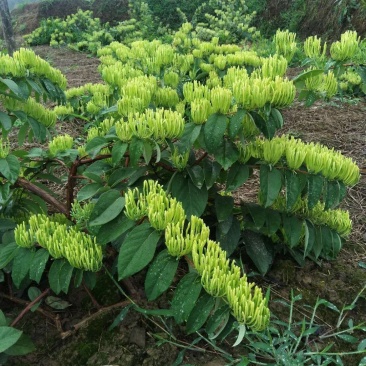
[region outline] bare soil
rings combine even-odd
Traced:
[[[359,266],[360,262],[366,262],[366,105],[365,100],[356,101],[352,100],[343,101],[337,100],[331,103],[318,103],[308,109],[298,103],[283,112],[285,125],[282,132],[290,133],[307,141],[317,141],[340,150],[346,155],[352,157],[359,165],[363,173],[359,184],[350,189],[344,205],[350,211],[354,225],[353,232],[336,261],[316,263],[308,262],[302,269],[289,257],[281,257],[277,259],[272,269],[265,277],[258,280],[263,287],[272,286],[272,297],[288,299],[292,290],[303,295],[304,304],[314,305],[317,297],[325,298],[338,306],[350,303],[366,282],[366,269]],[[46,306],[43,307],[57,316],[63,332],[71,331],[70,335],[63,340],[54,323],[37,312],[27,314],[19,325],[30,335],[37,345],[37,352],[22,358],[15,358],[10,365],[44,365],[51,366],[64,365],[150,365],[161,366],[172,365],[180,350],[175,344],[161,342],[167,337],[156,321],[131,313],[111,332],[106,331],[120,309],[108,311],[88,322],[79,331],[73,332],[73,327],[89,316],[97,311],[84,290],[76,290],[64,297],[72,305],[66,310],[58,312]],[[33,48],[36,52],[65,74],[70,87],[101,80],[97,70],[98,60],[81,53],[64,49],[55,49],[43,46]],[[225,365],[224,360],[213,350],[202,344],[198,344],[197,352],[188,352],[184,359],[187,364],[213,366]],[[117,290],[107,277],[101,276],[93,293],[95,297],[101,305],[108,306],[121,300]],[[366,320],[366,300],[362,298],[352,313],[355,323]],[[14,306],[13,302],[0,298],[0,307],[8,312],[8,316],[16,316],[24,307]],[[323,322],[326,327],[332,327],[332,319],[330,312],[324,311],[318,321]],[[190,342],[194,340],[181,335],[177,329],[181,342]],[[353,358],[345,365],[357,365],[359,360]],[[231,351],[228,343],[222,346]],[[246,185],[249,196],[251,187]],[[306,309],[302,308],[303,314],[307,314]],[[234,351],[240,354],[240,349]]]

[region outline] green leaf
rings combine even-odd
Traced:
[[[339,235],[339,234],[329,228],[330,227],[323,226],[322,227],[323,249],[321,254],[324,258],[329,259],[331,260],[336,258],[340,251],[342,247],[342,240]]]
[[[0,218],[0,232],[3,232],[14,229],[16,227],[16,223],[11,219]]]
[[[186,330],[187,334],[193,333],[199,330],[203,325],[206,321],[211,312],[212,309],[215,303],[215,299],[210,295],[208,293],[204,293],[198,300],[195,305],[190,314],[187,320]]]
[[[145,141],[147,140],[143,141],[143,156],[146,164],[149,164],[152,156],[153,149],[150,141]]]
[[[140,159],[143,154],[144,148],[144,141],[134,136],[131,141],[129,146],[130,160],[130,166],[135,167],[137,166]]]
[[[119,191],[115,190],[109,190],[101,195],[95,205],[91,214],[90,219],[89,226],[94,226],[106,224],[116,218],[122,211],[124,207],[125,203],[125,198],[121,196]]]
[[[7,86],[18,98],[23,99],[27,99],[29,95],[25,95],[22,90],[13,80],[9,79],[4,79],[0,77],[0,82],[1,82]]]
[[[83,279],[85,284],[89,289],[93,289],[95,287],[96,283],[96,274],[95,272],[87,271],[83,271]]]
[[[180,138],[176,145],[179,150],[180,153],[183,153],[189,150],[192,146],[200,134],[202,127],[202,125],[197,125],[193,123],[186,123],[185,126],[183,134]]]
[[[25,335],[27,334],[22,334],[18,341],[6,350],[5,353],[10,356],[20,356],[25,355],[32,352],[36,350],[36,348],[29,336]]]
[[[274,168],[270,169],[269,165],[261,165],[260,172],[260,188],[263,202],[265,207],[272,205],[277,198],[282,186],[282,174],[278,169]]]
[[[121,311],[118,315],[114,320],[112,324],[108,327],[108,331],[110,331],[112,330],[120,324],[124,319],[128,313],[130,309],[133,305],[134,304],[130,304],[121,310]]]
[[[3,312],[3,311],[0,310],[0,326],[6,326],[7,324],[7,320]]]
[[[178,324],[180,324],[188,319],[189,315],[194,307],[201,291],[202,287],[199,275],[193,272],[187,274],[182,278],[178,284],[173,297],[171,305],[173,312],[175,320]]]
[[[17,342],[20,338],[23,332],[12,327],[2,326],[0,326],[0,353],[5,351],[15,344],[17,343]]]
[[[300,183],[298,177],[298,175],[294,172],[290,171],[286,171],[285,174],[286,197],[286,209],[287,211],[291,211],[291,210],[297,201],[299,197],[301,192],[300,189]]]
[[[301,88],[305,87],[305,80],[307,80],[309,78],[315,77],[320,75],[323,74],[324,74],[324,70],[320,69],[314,69],[312,70],[303,72],[294,78],[292,80],[297,88]]]
[[[323,242],[322,231],[321,227],[316,225],[315,227],[314,225],[315,231],[315,238],[313,246],[313,252],[316,259],[318,258],[323,249]]]
[[[227,125],[227,116],[223,115],[215,113],[215,114],[210,115],[206,122],[204,126],[204,134],[205,144],[208,152],[213,153],[223,144],[223,138],[226,131]]]
[[[267,121],[259,114],[257,112],[251,111],[250,113],[258,129],[263,133],[266,138],[271,139],[272,139],[276,131],[276,125],[278,122],[271,117],[271,114]]]
[[[320,175],[309,174],[308,177],[308,209],[312,209],[317,203],[320,199],[323,190],[324,178]]]
[[[332,209],[339,205],[341,198],[340,194],[341,192],[341,186],[339,182],[337,181],[326,181],[325,208],[325,210]]]
[[[228,129],[228,134],[231,139],[234,139],[240,132],[243,126],[243,121],[246,114],[246,110],[242,109],[238,109],[236,113],[230,118]]]
[[[315,230],[314,226],[310,221],[306,220],[305,221],[305,233],[304,252],[304,257],[308,255],[311,253],[315,242]]]
[[[163,250],[155,259],[150,266],[145,279],[145,290],[148,301],[152,301],[159,297],[162,293],[168,289],[171,284],[173,280],[178,266],[179,260],[169,254],[167,250]]]
[[[135,227],[127,236],[122,245],[119,253],[118,262],[118,274],[119,280],[130,276],[138,272],[148,265],[153,258],[160,235],[157,231],[150,227],[149,223],[144,223],[139,226]]]
[[[232,213],[234,206],[234,198],[231,196],[223,196],[219,194],[216,194],[215,199],[215,206],[216,216],[219,222],[227,220],[232,214]]]
[[[278,109],[274,108],[271,108],[270,117],[272,120],[277,130],[283,127],[283,117],[281,113]]]
[[[249,231],[245,231],[243,237],[246,251],[248,255],[260,273],[263,275],[268,271],[272,263],[274,258],[274,254],[273,249],[270,245],[267,244],[262,235]]]
[[[221,170],[221,166],[216,161],[212,161],[206,158],[203,162],[203,169],[205,181],[207,189],[210,189],[215,183],[219,175]]]
[[[221,248],[225,250],[229,256],[231,255],[237,247],[241,235],[240,224],[238,220],[233,216],[231,216],[225,221],[219,223],[216,229],[216,239],[220,244]]]
[[[266,216],[265,219],[265,229],[264,233],[269,236],[274,235],[277,231],[279,228],[281,224],[281,217],[280,213],[274,210],[269,209],[265,209]]]
[[[287,243],[289,244],[290,248],[293,248],[298,245],[302,234],[303,220],[298,219],[297,217],[284,215],[282,219],[283,221],[283,225],[284,233],[287,239]]]
[[[9,155],[5,158],[1,158],[0,161],[0,173],[7,179],[12,183],[15,183],[19,175],[20,169],[20,165],[18,159],[13,155]]]
[[[131,168],[133,167],[127,168],[129,167],[122,167],[124,168],[119,168],[113,171],[108,180],[108,185],[111,187],[113,187],[122,181],[128,178],[133,175],[136,171],[136,168]]]
[[[233,346],[234,347],[238,346],[242,341],[244,339],[246,332],[246,326],[244,324],[240,324],[239,327],[239,331],[238,336]]]
[[[192,182],[197,188],[201,189],[203,185],[204,181],[204,173],[202,168],[198,165],[193,165],[195,166],[189,167],[188,166],[187,171],[190,177]]]
[[[68,263],[70,262],[65,261],[65,262],[61,269],[59,274],[60,278],[61,289],[66,295],[68,292],[69,287],[71,280],[71,278],[73,273],[74,267],[73,267]]]
[[[92,184],[88,184],[82,187],[77,194],[77,200],[79,201],[83,201],[93,197],[95,195],[103,188],[104,188],[103,185],[102,185],[98,183],[90,183]]]
[[[61,298],[53,296],[48,296],[45,301],[46,304],[52,308],[58,310],[64,310],[73,305],[69,302],[61,299]]]
[[[0,245],[0,269],[4,268],[15,256],[20,248],[15,242],[12,242],[6,245]]]
[[[38,283],[40,282],[42,275],[44,271],[49,258],[49,252],[45,249],[42,248],[37,250],[34,256],[30,265],[29,272],[29,276],[31,280],[33,280]]]
[[[246,165],[238,163],[240,162],[235,162],[230,168],[227,175],[226,190],[230,192],[233,191],[243,185],[249,177],[249,167]]]
[[[0,111],[0,123],[2,127],[5,131],[9,131],[12,127],[12,122],[10,117],[5,113]]]
[[[27,248],[20,248],[15,257],[14,257],[12,269],[12,278],[14,285],[18,288],[19,288],[21,283],[28,273],[35,253],[29,249]]]
[[[357,351],[362,351],[366,349],[366,339],[364,339],[358,344]]]
[[[60,281],[62,281],[61,276],[62,267],[67,263],[65,259],[57,259],[52,263],[48,276],[50,287],[55,294],[59,294],[62,290],[64,286],[64,284]]]
[[[112,149],[112,163],[114,166],[118,164],[122,159],[128,147],[128,143],[120,141],[117,141],[114,145]]]
[[[93,158],[99,153],[101,149],[102,149],[108,145],[108,139],[107,141],[104,137],[98,136],[88,142],[85,147],[86,152]]]
[[[181,173],[175,175],[172,181],[172,196],[182,203],[185,212],[188,219],[193,215],[200,217],[203,213],[206,207],[208,199],[208,193],[206,187],[204,186],[200,189],[195,186],[189,178],[185,178]]]
[[[247,204],[245,207],[247,208],[253,220],[255,228],[259,231],[264,225],[266,220],[267,212],[265,209],[260,206],[253,204]]]
[[[108,243],[116,239],[125,232],[134,226],[135,226],[135,222],[129,219],[122,213],[114,219],[101,227],[97,234],[97,242],[103,245]]]
[[[222,328],[226,323],[229,317],[230,313],[230,307],[226,304],[218,308],[210,317],[206,324],[205,330],[209,335],[213,334],[217,331],[220,326],[221,330]]]
[[[238,160],[239,156],[239,152],[236,146],[233,141],[224,139],[224,141],[222,145],[213,152],[215,158],[220,165],[226,170],[229,168]]]
[[[337,337],[341,339],[346,342],[353,344],[357,343],[358,341],[358,337],[352,336],[353,335],[342,333],[344,334],[337,334]]]

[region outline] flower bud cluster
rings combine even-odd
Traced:
[[[179,74],[173,71],[169,71],[167,72],[164,73],[163,81],[164,79],[164,84],[173,88],[177,88],[177,87],[179,83]]]
[[[55,106],[53,109],[54,113],[59,117],[66,116],[74,113],[74,110],[72,106],[70,105],[58,105],[60,106]]]
[[[160,140],[178,138],[182,135],[185,123],[181,114],[176,111],[169,110],[160,108],[154,111],[152,109],[148,109],[143,113],[135,113],[129,115],[127,121],[121,120],[115,123],[117,137],[122,141],[130,141],[134,135],[135,136],[141,139],[151,139]]]
[[[190,153],[189,150],[188,150],[182,154],[181,154],[177,148],[174,148],[174,150],[171,156],[171,160],[175,168],[176,168],[181,171],[182,170],[186,167],[188,162]]]
[[[85,228],[90,218],[92,212],[94,208],[95,204],[90,202],[91,203],[86,203],[82,206],[79,201],[75,200],[72,204],[71,207],[71,211],[70,213],[72,218],[76,223],[76,227],[80,229]]]
[[[173,89],[169,87],[166,87],[162,88],[158,88],[154,96],[154,101],[156,106],[160,106],[170,108],[175,107],[179,102],[179,97],[175,89]]]
[[[336,42],[332,43],[330,50],[331,57],[335,60],[340,61],[344,61],[353,57],[357,50],[359,45],[360,39],[357,35],[357,31],[347,31],[341,35],[341,40]]]
[[[1,136],[0,138],[0,159],[3,159],[7,157],[10,151],[10,145],[9,140],[5,139],[4,140]]]
[[[265,140],[258,138],[244,146],[238,145],[240,155],[238,160],[244,164],[252,157],[259,159],[264,160],[269,164],[276,164],[282,157],[286,157],[286,163],[289,168],[293,170],[297,170],[304,164],[309,172],[315,174],[320,173],[329,180],[341,180],[344,184],[352,186],[356,184],[360,178],[360,172],[358,166],[354,163],[352,159],[344,156],[338,152],[319,144],[311,143],[307,144],[298,139],[284,135],[280,137],[276,137],[271,140]]]
[[[96,240],[89,235],[65,224],[54,221],[45,215],[37,215],[32,215],[29,219],[29,228],[24,223],[17,225],[14,231],[15,241],[19,246],[29,248],[33,247],[36,243],[48,250],[51,256],[55,258],[66,258],[73,267],[89,271],[97,271],[101,268],[103,256],[101,246],[96,243]]]
[[[285,57],[289,63],[292,59],[296,51],[297,47],[295,39],[296,39],[296,34],[288,31],[289,30],[282,31],[278,29],[274,37],[274,41],[276,48],[276,53]]]
[[[323,49],[322,51],[321,43],[321,39],[316,36],[310,36],[305,40],[304,45],[304,52],[307,57],[312,59],[319,60],[324,60],[326,57],[327,44],[325,43],[324,42]]]
[[[49,143],[49,151],[51,156],[55,156],[60,152],[71,149],[74,143],[73,139],[70,135],[66,134],[64,135],[60,135],[53,138]]]
[[[210,96],[211,92],[208,86],[199,83],[199,82],[195,81],[193,82],[188,82],[183,85],[183,94],[186,102],[191,103],[193,100],[198,99],[205,99],[210,100]]]
[[[339,77],[340,82],[339,84],[341,89],[345,91],[349,89],[352,89],[354,86],[359,85],[362,83],[362,79],[360,75],[353,70],[349,68],[349,69]]]
[[[261,74],[263,78],[269,78],[273,79],[277,76],[281,76],[281,77],[285,74],[287,69],[288,63],[286,58],[280,55],[274,54],[276,55],[264,58],[261,58],[262,63],[261,68]]]
[[[36,100],[31,97],[26,100],[25,102],[19,101],[13,98],[6,97],[1,99],[5,107],[14,111],[18,110],[22,111],[42,124],[46,127],[53,127],[56,123],[57,117],[56,113],[52,110],[47,109],[42,105],[36,102]]]
[[[223,85],[228,88],[232,88],[233,84],[239,80],[246,79],[248,79],[249,76],[247,71],[245,68],[237,67],[231,67],[227,69],[227,73],[226,74],[223,78]]]
[[[212,112],[215,113],[220,113],[225,114],[229,112],[232,102],[232,94],[231,90],[224,88],[220,87],[216,87],[211,90],[211,95],[210,99],[212,107]]]

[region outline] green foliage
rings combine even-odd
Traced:
[[[267,298],[257,286],[251,284],[236,262],[238,252],[246,251],[260,273],[265,274],[279,252],[290,253],[300,264],[306,259],[334,259],[341,249],[343,241],[351,231],[351,222],[347,211],[338,208],[346,193],[346,186],[352,186],[359,181],[359,169],[352,160],[324,146],[275,134],[284,125],[281,110],[293,104],[297,86],[306,100],[333,97],[337,88],[336,76],[318,65],[291,81],[284,77],[289,56],[287,39],[277,37],[278,51],[284,53],[265,58],[235,45],[220,45],[216,37],[210,42],[203,41],[191,24],[185,23],[174,35],[172,45],[156,40],[135,41],[128,45],[116,42],[98,50],[103,84],[89,84],[64,91],[66,84],[63,75],[28,50],[21,50],[12,57],[0,56],[1,127],[3,133],[0,148],[1,219],[0,268],[10,270],[14,286],[21,288],[46,277],[54,294],[67,293],[71,284],[94,287],[95,273],[104,268],[119,288],[117,280],[108,270],[107,253],[111,252],[118,281],[126,279],[140,272],[146,274],[145,291],[149,299],[156,299],[177,283],[169,309],[143,310],[131,299],[134,309],[143,313],[174,317],[178,324],[185,323],[189,334],[206,328],[210,334],[227,333],[239,328],[238,343],[245,337],[246,327],[258,332],[268,328],[270,317]],[[87,121],[85,135],[76,137],[58,134],[54,127],[58,118],[67,120],[74,117]],[[236,203],[232,194],[250,178],[256,180],[259,191],[257,203]],[[337,54],[351,58],[356,51],[354,36],[350,34],[334,46]],[[27,151],[20,148],[25,139],[49,143]],[[65,197],[57,196],[44,181],[67,187]],[[17,131],[19,142],[19,150],[5,138],[12,131]],[[61,105],[54,107],[41,105],[41,98],[54,100]],[[58,213],[47,216],[47,203]]]

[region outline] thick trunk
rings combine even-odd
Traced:
[[[8,52],[11,56],[12,55],[16,48],[14,37],[12,24],[7,0],[0,0],[0,15],[2,23],[3,33],[4,38]]]

